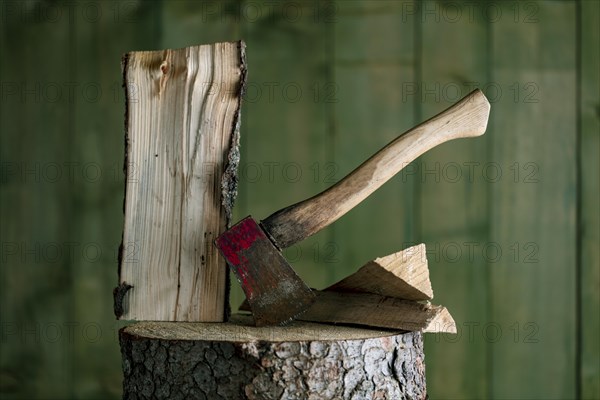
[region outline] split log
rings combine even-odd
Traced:
[[[456,324],[448,310],[444,307],[414,301],[388,297],[367,293],[349,293],[326,291],[314,291],[317,296],[315,303],[305,312],[296,317],[297,320],[312,322],[339,324],[346,324],[411,331],[456,333]],[[239,307],[240,311],[252,311],[246,301]]]
[[[236,193],[241,95],[245,78],[245,55],[243,41],[190,47],[176,50],[130,52],[123,57],[124,84],[126,91],[126,193],[124,205],[125,220],[119,264],[119,286],[115,291],[115,314],[122,319],[178,321],[223,321],[227,312],[228,283],[226,262],[216,254],[213,241],[228,225]]]
[[[356,272],[324,290],[339,292],[361,292],[379,294],[379,295],[410,300],[429,300],[433,298],[433,292],[430,281],[425,245],[420,244],[396,253],[370,261]]]
[[[453,319],[445,307],[412,301],[366,293],[339,293],[328,291],[317,292],[317,300],[309,310],[297,318],[303,321],[354,324],[375,327],[397,329],[407,331],[438,332],[456,333],[456,326]]]
[[[228,323],[197,323],[153,322],[137,323],[121,330],[120,335],[124,372],[124,399],[131,399],[336,399],[426,399],[425,373],[422,334],[418,332],[403,333],[346,327],[337,327],[296,321],[285,327],[258,328],[250,326],[251,318],[237,316]]]
[[[416,300],[427,300],[433,297],[424,243],[387,256],[378,258],[369,262],[354,273],[322,291],[314,291],[317,296],[315,303],[305,312],[297,316],[298,320],[322,323],[341,324],[348,324],[380,328],[398,329],[405,331],[439,332],[456,333],[456,325],[447,308]],[[240,307],[239,311],[252,311],[246,300]]]

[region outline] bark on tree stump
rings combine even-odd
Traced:
[[[272,327],[258,328],[253,326],[251,317],[235,316],[229,323],[140,322],[124,328],[119,332],[123,359],[124,381],[124,399],[168,398],[173,399],[383,399],[426,399],[425,372],[422,335],[419,331],[406,333],[317,324],[297,321],[285,327]]]

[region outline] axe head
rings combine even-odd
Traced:
[[[228,263],[242,287],[252,311],[257,326],[280,325],[290,321],[310,307],[315,300],[315,296],[295,272],[282,255],[280,251],[254,219],[248,216],[215,239],[215,244]]]

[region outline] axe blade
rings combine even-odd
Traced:
[[[240,282],[252,311],[257,326],[278,325],[285,324],[309,308],[315,300],[315,296],[295,272],[282,255],[280,251],[271,241],[260,226],[252,217],[248,216],[222,234],[215,240],[215,244]]]

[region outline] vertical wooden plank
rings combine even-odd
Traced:
[[[246,207],[240,208],[239,217],[244,217],[240,211],[262,220],[277,210],[317,193],[323,188],[323,175],[315,175],[316,168],[323,168],[326,160],[324,143],[327,137],[325,115],[327,97],[326,52],[327,19],[320,15],[323,5],[318,2],[285,2],[254,1],[241,3],[238,12],[248,51],[248,82],[244,104],[243,159],[240,165],[240,193],[244,193]],[[323,246],[325,236],[317,235],[284,251],[284,255],[302,278],[312,287],[322,287],[329,264],[318,251],[319,246]],[[232,286],[232,308],[241,303],[243,296],[236,281]]]
[[[79,336],[73,340],[73,363],[78,367],[73,370],[73,396],[81,397],[96,396],[116,397],[119,392],[117,374],[111,374],[109,361],[118,362],[110,331],[114,323],[114,315],[110,313],[111,290],[117,283],[114,272],[119,235],[122,231],[122,202],[113,209],[116,213],[110,214],[111,197],[117,197],[123,189],[122,180],[117,184],[114,173],[110,173],[111,167],[115,168],[113,172],[120,171],[118,161],[110,156],[117,156],[123,145],[118,139],[123,125],[110,118],[115,114],[122,116],[117,110],[120,104],[116,102],[111,91],[111,82],[101,79],[101,68],[110,66],[115,70],[114,55],[109,43],[115,43],[114,39],[100,38],[97,32],[98,27],[109,25],[110,9],[102,4],[92,3],[99,11],[97,15],[90,14],[94,21],[79,16],[72,21],[72,57],[69,62],[72,67],[70,75],[80,88],[85,87],[90,91],[84,95],[78,93],[73,105],[73,128],[63,140],[69,142],[71,150],[68,160],[86,172],[71,183],[70,193],[73,203],[71,214],[75,223],[69,224],[74,236],[89,255],[76,258],[72,272],[73,308],[73,319],[80,327],[85,325],[94,338],[94,343]],[[112,130],[103,130],[103,122],[114,122]],[[98,49],[100,41],[104,42],[106,52],[103,57]],[[106,236],[103,231],[115,228],[113,237]],[[113,57],[113,64],[105,64],[102,59]],[[112,386],[109,380],[100,378],[106,374],[114,380]],[[95,339],[96,331],[101,331],[102,335]],[[98,106],[103,110],[102,116],[98,115]]]
[[[487,332],[492,339],[501,334],[497,340],[490,340],[492,348],[491,396],[498,398],[575,398],[575,370],[575,290],[576,234],[575,223],[576,181],[575,170],[576,108],[575,3],[542,1],[518,8],[518,21],[514,21],[514,4],[496,3],[504,16],[492,25],[493,43],[493,79],[503,91],[493,106],[492,161],[501,166],[502,176],[491,186],[491,240],[503,253],[489,263],[492,300],[491,322],[498,325]]]
[[[403,13],[405,5],[411,2],[383,1],[337,1],[338,18],[334,26],[335,50],[334,66],[335,80],[338,95],[333,107],[335,126],[333,141],[333,150],[336,182],[389,142],[414,125],[412,100],[405,97],[403,84],[413,81],[413,19]],[[407,247],[414,237],[412,176],[400,173],[340,219],[332,227],[334,244],[338,252],[337,261],[328,279],[331,284],[355,271],[368,260],[393,253]]]
[[[74,131],[70,139],[72,148],[70,161],[83,172],[71,185],[75,205],[70,212],[74,238],[82,244],[73,272],[74,307],[72,320],[78,324],[79,329],[86,329],[86,334],[76,336],[72,345],[74,349],[73,396],[81,398],[121,398],[122,371],[117,367],[121,360],[116,332],[123,322],[116,322],[112,306],[112,290],[118,283],[116,272],[118,250],[123,228],[123,200],[124,196],[123,147],[125,101],[123,92],[120,59],[124,53],[134,50],[149,50],[155,47],[160,37],[160,3],[106,2],[83,2],[77,5],[78,14],[74,22],[74,70],[72,76],[81,89],[74,105]]]
[[[0,358],[1,365],[2,397],[37,397],[47,392],[59,397],[72,397],[73,345],[59,336],[72,319],[72,274],[73,262],[69,253],[65,253],[66,243],[71,242],[70,227],[59,221],[69,218],[70,188],[68,180],[60,176],[70,155],[64,140],[72,129],[69,101],[64,83],[72,81],[69,72],[69,61],[72,55],[69,43],[70,28],[68,19],[63,16],[52,20],[42,17],[35,19],[34,7],[60,15],[68,11],[62,4],[2,2],[2,55],[0,59],[2,74],[2,99],[0,107],[2,176],[0,201],[2,250],[2,276],[0,280],[0,295],[2,332]]]
[[[598,50],[600,46],[600,3],[595,1],[581,1],[579,9],[580,15],[579,19],[580,61],[579,81],[580,89],[580,138],[579,151],[581,194],[579,217],[580,241],[580,294],[581,341],[580,348],[580,397],[586,399],[600,398],[600,366],[598,361],[600,356],[600,348],[598,337],[600,330],[600,319],[598,311],[600,307],[600,257],[598,245],[600,241],[600,213],[598,203],[600,196],[599,157],[600,141],[600,63]]]
[[[1,298],[2,332],[0,358],[1,398],[119,398],[121,393],[120,352],[114,335],[115,323],[110,303],[115,282],[116,255],[122,228],[123,176],[122,171],[123,104],[119,60],[123,52],[155,42],[152,8],[128,2],[28,2],[7,1],[2,3],[2,98],[0,123],[2,127],[2,176],[0,186],[2,254]]]
[[[219,1],[213,0],[199,2],[178,0],[165,2],[162,7],[161,18],[161,48],[181,48],[189,46],[214,43],[214,42],[235,41],[243,39],[240,35],[241,18],[240,14],[241,6],[232,0]]]
[[[482,255],[482,249],[487,241],[487,182],[481,177],[481,170],[487,159],[487,148],[491,133],[487,130],[483,137],[472,139],[463,139],[444,144],[423,155],[416,163],[415,172],[418,178],[420,231],[427,248],[427,253],[436,303],[446,306],[457,322],[457,336],[440,334],[426,336],[428,391],[433,398],[483,398],[487,396],[487,344],[480,332],[487,321],[487,301],[486,261]],[[487,25],[481,13],[466,14],[469,2],[456,2],[448,3],[428,1],[420,3],[418,15],[421,23],[421,79],[411,87],[414,99],[420,108],[421,119],[426,119],[443,110],[477,87],[485,91],[488,64],[487,53]]]
[[[223,42],[174,50],[127,53],[124,76],[127,86],[126,158],[128,175],[135,174],[126,184],[125,221],[120,261],[120,283],[133,286],[126,296],[127,307],[119,318],[146,320],[189,321],[224,321],[226,261],[218,257],[212,242],[226,227],[226,214],[231,212],[223,204],[229,199],[222,199],[221,179],[226,179],[225,170],[228,154],[237,152],[237,116],[245,72],[244,47],[242,42]],[[117,308],[122,300],[115,299]]]

